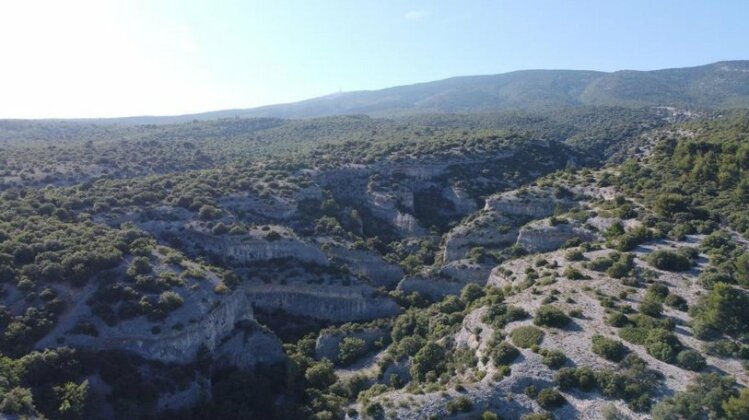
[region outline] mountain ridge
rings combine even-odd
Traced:
[[[228,118],[311,118],[338,115],[365,114],[373,116],[392,116],[425,113],[462,113],[496,111],[511,109],[533,110],[560,107],[574,107],[587,105],[636,107],[647,106],[676,106],[700,108],[732,108],[749,106],[749,60],[718,61],[700,66],[654,70],[622,70],[611,72],[587,70],[522,70],[491,75],[459,76],[439,80],[378,89],[336,93],[295,102],[269,105],[254,108],[221,110],[172,116],[142,116],[90,119],[76,119],[72,121],[112,124],[159,124]]]

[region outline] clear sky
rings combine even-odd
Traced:
[[[460,75],[489,74],[533,68],[613,70],[682,67],[730,59],[749,59],[749,1],[745,0],[431,0],[294,0],[1,0],[0,5],[0,118],[93,117],[157,114],[168,115],[287,102],[336,92],[387,87]]]

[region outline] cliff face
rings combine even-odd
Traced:
[[[582,227],[576,222],[571,222],[554,225],[550,224],[549,219],[529,224],[521,228],[517,241],[517,244],[530,252],[548,252],[559,248],[568,241],[576,238],[586,242],[595,239],[595,235]]]
[[[295,240],[280,239],[275,241],[271,241],[252,239],[238,239],[228,238],[223,242],[213,247],[214,252],[230,257],[234,260],[241,263],[246,263],[260,261],[266,261],[274,259],[291,258],[301,261],[313,263],[321,265],[327,265],[327,259],[322,251],[314,245]]]
[[[339,246],[330,246],[325,251],[329,258],[336,263],[348,266],[352,272],[363,275],[368,278],[373,285],[377,287],[382,286],[388,288],[392,288],[403,277],[404,273],[402,269],[397,265],[388,262],[378,255],[372,252],[364,250],[355,250],[349,249]]]
[[[259,363],[272,363],[282,360],[284,356],[280,342],[272,333],[258,328],[251,331],[237,331],[237,325],[246,322],[255,322],[251,302],[244,293],[238,292],[218,297],[212,290],[215,283],[205,279],[199,288],[179,290],[179,294],[184,300],[184,304],[165,319],[154,324],[142,316],[109,326],[93,314],[87,302],[94,290],[93,284],[73,302],[74,306],[63,315],[53,330],[36,344],[37,348],[53,347],[61,343],[72,346],[100,350],[119,350],[134,353],[146,359],[172,363],[184,364],[194,361],[201,346],[215,354],[220,362],[241,367],[251,367]],[[97,336],[73,333],[72,329],[80,322],[92,323],[98,332]],[[227,347],[233,336],[241,333],[245,336],[241,346]]]
[[[525,191],[515,190],[509,192],[493,195],[487,198],[484,209],[489,210],[494,210],[504,215],[515,216],[523,216],[538,219],[552,216],[557,209],[562,210],[567,210],[575,206],[578,203],[568,198],[557,198],[550,189],[536,187]]]
[[[400,312],[400,308],[393,300],[386,296],[381,296],[371,287],[360,285],[345,287],[338,285],[310,285],[291,284],[287,285],[269,284],[246,284],[241,287],[252,302],[255,308],[270,311],[280,310],[292,315],[308,317],[316,319],[339,322],[372,320],[376,318],[392,316]]]
[[[433,300],[438,300],[448,295],[455,295],[459,294],[462,288],[466,284],[447,278],[420,276],[410,276],[402,279],[398,284],[397,289],[402,291],[407,294],[415,292],[428,297]]]
[[[483,210],[469,221],[455,227],[446,235],[445,240],[443,256],[443,261],[447,263],[464,257],[470,248],[479,246],[490,247],[509,245],[515,242],[518,232],[513,221],[495,211],[491,211]]]

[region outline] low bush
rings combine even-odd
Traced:
[[[496,366],[503,365],[508,365],[517,358],[520,354],[520,352],[517,348],[506,342],[502,342],[494,348],[491,353],[492,358]]]
[[[546,409],[550,409],[558,407],[564,405],[566,402],[565,398],[555,389],[551,388],[547,388],[540,391],[537,396],[536,399],[540,406]]]
[[[448,402],[446,406],[447,411],[451,414],[455,414],[459,412],[470,412],[473,408],[473,404],[471,400],[464,396],[461,396]]]
[[[610,361],[617,362],[623,359],[628,349],[619,341],[605,337],[601,335],[594,335],[592,338],[592,351],[602,357]]]
[[[559,350],[554,350],[542,349],[539,353],[543,356],[542,361],[545,365],[551,369],[558,369],[562,367],[567,362],[567,358],[563,352]]]
[[[648,263],[654,267],[662,270],[671,271],[684,271],[689,270],[692,264],[689,258],[681,253],[665,250],[658,250],[651,253],[647,258]]]
[[[568,325],[572,319],[565,314],[565,313],[555,306],[549,305],[542,305],[537,311],[533,321],[535,325],[551,327],[562,328]]]
[[[662,361],[672,364],[676,362],[677,354],[682,350],[683,346],[676,336],[676,335],[669,331],[663,329],[657,328],[649,331],[644,344],[648,354]]]
[[[531,346],[540,344],[544,336],[544,332],[539,328],[532,326],[521,326],[514,329],[510,334],[513,344],[522,348],[530,348]]]
[[[698,351],[691,349],[687,349],[679,352],[676,359],[677,365],[685,369],[696,371],[700,371],[704,369],[706,365],[705,359]]]

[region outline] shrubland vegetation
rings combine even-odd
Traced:
[[[749,129],[746,111],[732,111],[698,121],[674,124],[663,119],[663,109],[581,108],[467,115],[419,115],[388,119],[352,116],[293,121],[270,119],[203,121],[175,125],[113,126],[55,122],[1,122],[0,130],[0,413],[56,418],[87,418],[96,403],[91,377],[113,388],[105,403],[126,418],[154,412],[160,390],[181,391],[198,378],[210,379],[212,400],[169,415],[175,418],[235,417],[340,418],[345,414],[383,418],[397,412],[390,395],[450,395],[445,412],[479,414],[468,387],[487,378],[498,383],[513,374],[513,366],[530,355],[554,372],[554,385],[542,389],[526,388],[526,395],[545,411],[563,410],[571,388],[625,401],[632,410],[658,418],[746,418],[749,393],[726,375],[711,373],[709,357],[748,361],[749,253],[741,239],[749,234]],[[196,304],[188,293],[210,282],[211,297],[230,296],[248,277],[281,285],[299,273],[340,280],[339,287],[373,281],[343,265],[298,264],[287,259],[246,265],[207,251],[201,243],[190,243],[185,231],[193,229],[205,238],[252,238],[277,244],[292,240],[371,253],[402,268],[408,276],[447,278],[440,270],[446,231],[470,219],[439,198],[444,188],[456,187],[480,204],[491,194],[533,183],[550,187],[555,198],[576,198],[573,181],[598,188],[615,187],[617,195],[570,209],[556,208],[550,227],[578,223],[602,236],[591,244],[574,238],[556,260],[532,257],[534,263],[501,288],[470,283],[457,296],[433,297],[383,287],[371,293],[393,299],[403,308],[399,315],[372,323],[315,326],[285,343],[286,361],[250,371],[218,368],[205,350],[194,363],[183,366],[154,363],[116,352],[91,353],[66,347],[44,350],[35,347],[75,303],[72,297],[87,289],[92,319],[74,324],[66,333],[97,339],[109,328],[141,320],[155,337],[164,330],[178,331],[185,326],[169,317]],[[356,186],[351,170],[368,164],[361,188],[391,194],[414,182],[398,171],[419,164],[446,166],[430,188],[412,192],[414,216],[425,233],[411,236],[398,231],[345,191]],[[577,330],[594,313],[578,304],[578,297],[554,288],[569,280],[601,306],[607,326],[582,345],[609,367],[597,369],[578,363],[553,338]],[[466,259],[473,265],[493,266],[525,257],[523,247],[471,244]],[[699,374],[687,390],[665,398],[658,391],[664,380],[651,364],[661,362]],[[299,210],[282,222],[236,204],[246,198],[270,206],[280,203]],[[323,333],[343,336],[330,361],[316,355],[316,338]],[[142,225],[185,219],[183,228],[153,235]],[[622,288],[613,294],[585,288],[599,276]],[[343,180],[316,190],[325,171],[340,171]],[[508,299],[522,292],[541,303],[528,309]],[[700,277],[689,285],[663,281],[659,276],[687,276],[696,273]],[[352,375],[340,373],[367,357],[373,368]],[[638,147],[652,146],[652,153],[619,163]],[[356,336],[367,328],[385,332],[377,341]],[[610,168],[595,172],[577,166],[599,166],[611,155]],[[595,218],[614,220],[599,230],[590,227]],[[395,210],[409,212],[403,201],[393,201]],[[529,220],[520,217],[508,221],[520,226]],[[502,234],[517,226],[494,227]],[[690,330],[699,344],[682,336]],[[547,412],[525,417],[550,418]]]

